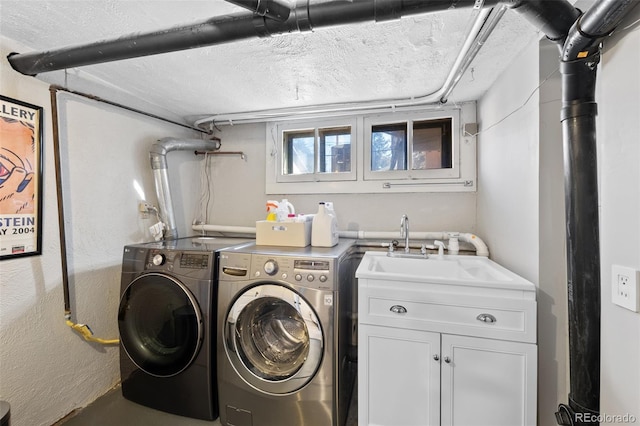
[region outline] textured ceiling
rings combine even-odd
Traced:
[[[246,40],[219,45],[40,74],[37,78],[169,117],[181,117],[189,120],[214,114],[252,111],[265,109],[422,96],[439,89],[453,63],[471,23],[471,9],[463,9],[408,17],[393,21],[321,28],[312,32]],[[25,46],[25,50],[41,51],[111,39],[126,35],[164,29],[227,14],[249,12],[222,0],[202,0],[140,1],[120,0],[70,1],[0,0],[0,34]],[[479,99],[524,46],[541,35],[534,27],[513,11],[508,10],[450,97],[451,102]]]

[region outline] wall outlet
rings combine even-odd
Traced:
[[[634,312],[638,312],[638,300],[639,292],[638,288],[639,276],[639,271],[634,269],[618,265],[612,265],[612,302],[617,305],[630,310]]]

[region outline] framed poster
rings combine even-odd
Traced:
[[[41,254],[42,232],[42,118],[43,108],[0,95],[0,260]]]

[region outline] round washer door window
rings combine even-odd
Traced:
[[[147,274],[137,278],[131,282],[122,295],[118,313],[118,323],[121,343],[129,358],[142,370],[154,376],[165,377],[176,375],[189,366],[198,353],[203,339],[203,328],[201,312],[196,301],[190,291],[180,282],[168,276],[160,274]]]
[[[271,284],[263,284],[251,288],[243,292],[235,301],[228,313],[224,330],[227,354],[236,371],[250,385],[264,392],[276,394],[285,394],[293,392],[305,386],[313,377],[321,364],[323,349],[323,333],[316,313],[301,295],[284,286]]]

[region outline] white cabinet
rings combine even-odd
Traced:
[[[537,361],[535,288],[520,281],[513,291],[503,285],[494,292],[491,287],[470,289],[463,286],[380,280],[359,276],[358,281],[358,422],[360,426],[535,426],[537,405]]]
[[[358,372],[358,416],[360,425],[439,425],[440,409],[440,364],[431,357],[440,352],[440,334],[430,332],[364,325],[359,328],[359,349],[365,354],[363,359],[359,353]]]
[[[536,426],[537,346],[529,343],[511,342],[451,335],[444,334],[442,338],[441,399],[441,425],[488,426],[508,426],[525,425]]]

